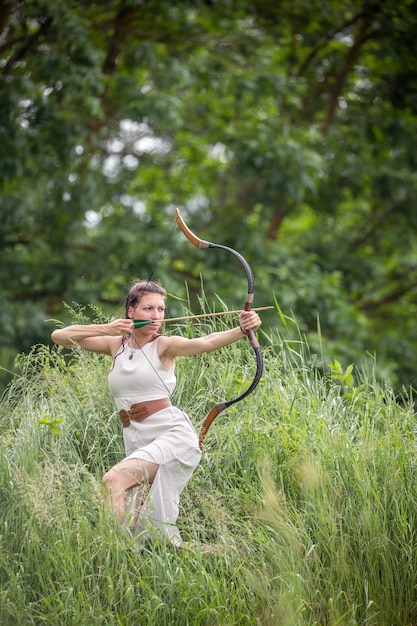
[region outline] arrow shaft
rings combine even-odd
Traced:
[[[219,312],[209,313],[194,315],[184,316],[171,318],[167,318],[162,321],[166,322],[179,321],[190,319],[194,319],[210,317],[221,316],[232,314],[238,314],[242,312],[242,308],[238,310],[227,311]],[[258,311],[275,308],[272,306],[263,306],[265,307],[251,308],[252,311]]]
[[[242,312],[242,309],[237,310],[218,312],[183,316],[163,319],[162,322],[168,322],[181,321],[191,319],[195,319],[211,317],[228,315],[233,314],[238,314]],[[148,324],[152,324],[152,320],[142,320],[138,319],[134,320],[135,328],[139,328]],[[272,306],[264,306],[262,307],[252,308],[251,311],[260,311],[275,308]]]

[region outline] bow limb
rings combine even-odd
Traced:
[[[247,334],[248,339],[253,349],[256,360],[256,371],[253,379],[250,385],[241,395],[234,399],[216,404],[210,411],[205,420],[202,427],[199,438],[200,449],[203,449],[203,443],[208,430],[215,418],[224,410],[242,400],[252,393],[257,386],[261,378],[263,371],[263,359],[259,343],[252,328]],[[245,271],[248,283],[247,294],[244,306],[245,311],[251,310],[254,296],[254,278],[252,270],[245,258],[238,252],[232,248],[200,239],[188,227],[184,221],[178,209],[176,209],[176,220],[178,225],[184,234],[191,243],[198,248],[203,250],[212,248],[221,249],[230,253],[238,259],[242,265]]]

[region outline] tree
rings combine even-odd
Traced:
[[[128,280],[137,275],[150,276],[170,233],[174,205],[181,206],[191,226],[201,235],[241,250],[255,267],[258,301],[269,302],[273,291],[284,311],[294,311],[300,326],[313,342],[318,315],[329,355],[357,360],[367,351],[377,350],[382,370],[396,384],[413,380],[416,335],[411,321],[416,305],[415,177],[413,155],[416,120],[415,0],[396,4],[393,0],[321,2],[219,1],[110,0],[104,4],[79,0],[31,1],[23,3],[4,2],[0,10],[1,136],[0,161],[2,225],[0,283],[4,305],[0,314],[11,351],[25,349],[50,334],[44,317],[63,316],[62,302],[93,303],[115,310]],[[246,286],[236,280],[236,268],[220,254],[201,256],[178,238],[171,238],[169,253],[162,254],[156,276],[167,279],[174,293],[198,292],[202,273],[207,291],[238,302]]]

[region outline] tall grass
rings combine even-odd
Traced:
[[[265,374],[256,392],[220,415],[209,432],[202,460],[183,496],[179,523],[184,539],[218,544],[216,554],[177,550],[162,543],[138,550],[133,539],[103,511],[101,488],[102,473],[123,457],[121,429],[107,385],[108,360],[101,356],[40,346],[19,360],[20,372],[2,399],[0,407],[0,625],[5,626],[50,624],[64,626],[122,625],[215,625],[252,624],[292,626],[365,624],[379,626],[417,624],[417,503],[415,415],[412,396],[398,402],[393,393],[375,380],[371,372],[352,371],[334,361],[325,376],[315,366],[319,358],[311,352],[301,336],[291,341],[275,334],[265,350]],[[247,386],[253,372],[250,347],[242,341],[219,352],[178,361],[176,403],[187,411],[198,428],[212,403],[236,396]]]

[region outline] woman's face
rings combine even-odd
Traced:
[[[153,320],[153,323],[149,326],[155,329],[160,327],[165,314],[165,297],[159,294],[149,293],[145,292],[135,307],[129,307],[128,314],[131,319]]]

